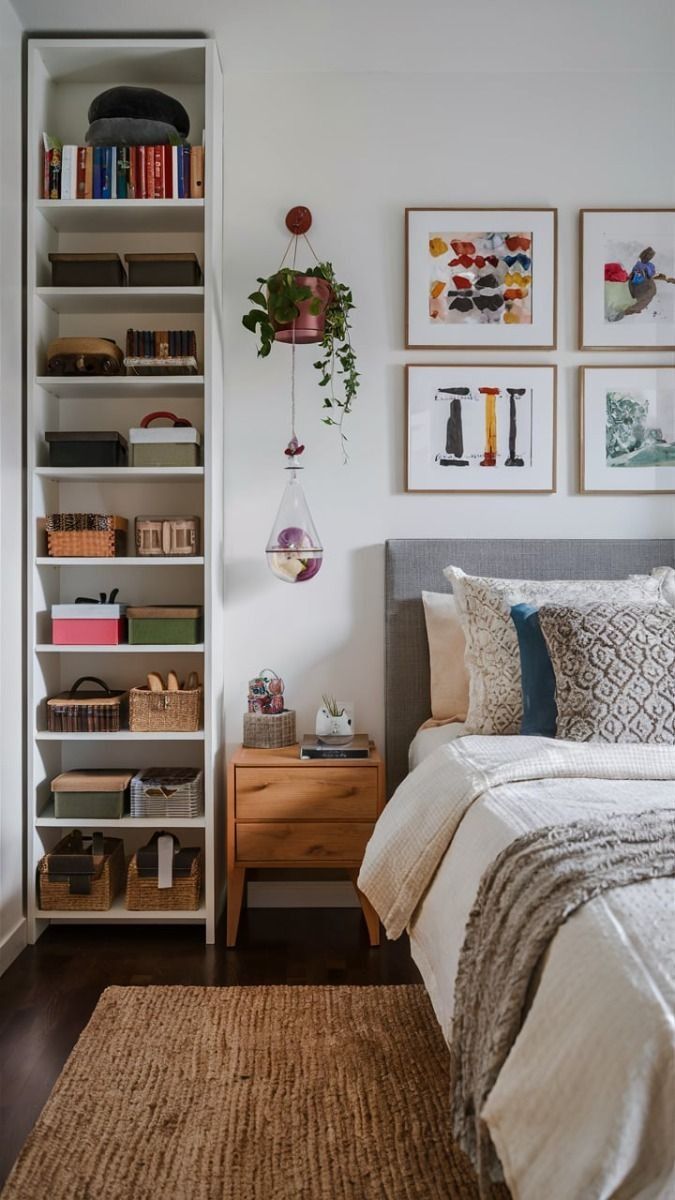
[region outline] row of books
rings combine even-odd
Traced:
[[[196,336],[193,330],[144,331],[129,328],[126,335],[126,358],[133,358],[143,357],[152,358],[196,357],[197,350],[196,343]]]
[[[204,147],[187,145],[131,146],[85,146],[63,145],[44,133],[43,199],[165,199],[204,198]]]

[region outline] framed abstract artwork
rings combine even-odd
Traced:
[[[557,209],[433,208],[407,208],[406,213],[406,348],[554,349],[556,342]]]
[[[633,494],[675,493],[675,367],[663,366],[594,366],[580,368],[581,446],[581,491],[586,493]]]
[[[407,426],[407,467],[406,488],[408,492],[516,493],[521,492],[552,493],[556,485],[556,366],[490,365],[410,365],[406,366]]]
[[[581,349],[639,349],[644,348],[675,349],[675,209],[613,210],[586,209],[580,211],[580,342]]]

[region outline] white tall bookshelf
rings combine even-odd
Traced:
[[[61,39],[31,39],[28,50],[28,102],[26,375],[28,583],[27,672],[29,746],[26,807],[29,940],[34,942],[49,922],[202,924],[207,942],[213,942],[223,894],[223,602],[222,197],[222,72],[214,42],[205,39]],[[42,200],[42,134],[45,130],[67,143],[84,144],[89,103],[103,89],[120,84],[152,85],[177,97],[189,112],[191,143],[205,142],[205,196],[203,200]],[[175,831],[183,844],[203,846],[206,878],[198,912],[128,913],[121,895],[108,913],[58,913],[39,910],[35,885],[37,862],[72,827],[123,836],[127,857],[159,827]],[[47,732],[46,699],[70,686],[79,675],[96,675],[123,689],[143,682],[150,668],[166,673],[173,666],[183,675],[197,669],[204,683],[204,729],[194,734],[56,734]],[[204,766],[205,817],[175,822],[131,819],[87,822],[55,819],[49,781],[61,771],[81,767],[148,767],[163,765]],[[125,603],[201,603],[204,609],[203,645],[191,646],[56,647],[51,644],[49,606],[116,587]],[[203,468],[49,468],[44,433],[48,430],[116,429],[124,434],[152,409],[167,409],[190,419],[203,435]],[[47,377],[45,348],[55,336],[96,335],[113,337],[124,350],[126,327],[196,329],[201,375],[188,377]],[[114,251],[120,254],[147,251],[196,251],[204,272],[203,288],[53,288],[48,257],[50,251]],[[40,519],[55,511],[115,512],[129,519],[128,556],[114,559],[48,558]],[[201,556],[189,559],[134,557],[133,517],[148,514],[199,514],[202,527]]]

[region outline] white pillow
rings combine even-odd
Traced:
[[[450,593],[439,593],[423,591],[422,595],[429,648],[431,713],[436,720],[463,722],[467,713],[469,701],[469,676],[465,664],[465,638],[458,611],[455,597]]]
[[[659,568],[650,576],[633,575],[624,580],[597,581],[581,580],[510,580],[468,576],[459,568],[448,566],[443,572],[452,585],[466,641],[465,661],[469,674],[469,706],[466,722],[466,733],[495,734],[518,734],[522,718],[522,699],[520,661],[517,634],[510,616],[511,606],[523,602],[535,605],[552,604],[571,606],[600,602],[655,605],[668,602],[667,596],[675,593],[675,571],[671,568]]]

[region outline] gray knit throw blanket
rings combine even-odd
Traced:
[[[584,820],[544,828],[516,839],[495,860],[483,876],[467,925],[456,976],[451,1054],[451,1100],[454,1136],[476,1165],[482,1198],[491,1196],[491,1180],[500,1176],[500,1166],[487,1128],[480,1115],[523,1022],[531,984],[542,957],[560,925],[582,904],[610,889],[658,877],[675,875],[675,808],[633,814],[612,814],[606,821]]]

